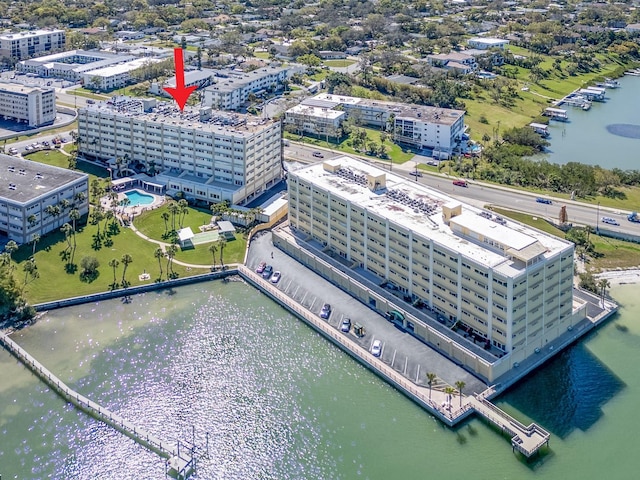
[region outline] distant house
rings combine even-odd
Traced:
[[[116,38],[124,41],[129,40],[134,40],[143,39],[145,35],[144,34],[143,32],[123,30],[114,33],[114,37]]]
[[[323,60],[338,59],[345,59],[348,57],[347,56],[345,52],[333,51],[319,51],[318,53],[319,57]]]
[[[431,66],[443,68],[450,71],[454,71],[459,73],[466,74],[474,72],[477,68],[477,63],[474,57],[465,53],[459,52],[452,52],[445,54],[432,54],[427,56],[427,63]]]
[[[630,24],[625,27],[625,30],[630,33],[640,33],[640,23],[633,23],[635,24]]]
[[[492,48],[498,48],[504,50],[505,46],[509,45],[509,40],[503,39],[484,37],[475,37],[467,41],[469,47],[481,50],[486,50]]]

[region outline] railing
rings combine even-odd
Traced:
[[[115,428],[136,441],[165,458],[177,457],[181,459],[186,466],[176,473],[185,477],[187,468],[193,465],[193,456],[180,451],[179,445],[163,441],[107,409],[85,397],[69,387],[62,381],[36,360],[25,350],[8,337],[5,333],[0,333],[0,343],[29,369],[51,387],[56,393],[82,410]]]

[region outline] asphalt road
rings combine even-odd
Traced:
[[[536,202],[537,195],[517,190],[467,180],[468,187],[455,186],[452,182],[456,177],[450,177],[446,174],[434,175],[424,172],[422,176],[417,178],[418,182],[440,190],[460,200],[478,205],[490,205],[512,209],[543,218],[558,219],[561,206],[566,205],[569,222],[581,225],[587,225],[618,232],[631,234],[640,236],[640,223],[634,223],[627,220],[628,211],[624,211],[608,208],[589,205],[546,196],[554,202],[550,205]],[[320,161],[342,155],[320,147],[307,146],[291,142],[284,150],[285,158],[303,163]],[[393,165],[393,173],[406,176],[416,181],[416,177],[409,175],[414,169],[414,162],[409,162],[403,166]],[[605,224],[600,220],[604,216],[612,218],[618,222],[618,226]],[[381,168],[388,169],[389,163],[365,158],[363,160],[373,163],[378,163]],[[312,152],[322,150],[323,158],[314,157]]]

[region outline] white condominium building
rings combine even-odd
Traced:
[[[74,81],[80,80],[83,74],[90,71],[100,69],[112,65],[124,63],[135,59],[136,57],[132,55],[115,54],[98,51],[72,50],[21,61],[16,65],[16,70],[25,73],[33,73],[41,77],[58,78]]]
[[[573,312],[573,259],[574,247],[572,243],[453,199],[443,193],[349,157],[344,156],[293,171],[288,173],[289,211],[290,225],[298,234],[331,250],[351,264],[353,269],[380,282],[386,282],[412,302],[422,301],[448,325],[485,349],[491,349],[497,357],[512,354],[521,359],[539,351],[544,345],[572,328]]]
[[[464,111],[425,106],[359,98],[332,94],[322,93],[303,101],[301,105],[315,108],[334,110],[339,107],[346,113],[347,117],[355,119],[357,123],[385,129],[391,132],[395,142],[408,145],[418,149],[436,149],[440,152],[451,152],[464,131]],[[287,123],[294,123],[297,112],[294,108],[286,112]],[[311,122],[313,118],[322,121],[322,115],[308,118],[307,123]]]
[[[214,79],[215,83],[204,90],[203,104],[217,109],[226,110],[235,110],[241,107],[243,103],[247,101],[251,93],[258,96],[268,91],[278,90],[288,77],[290,68],[278,67],[264,67],[250,72],[244,72],[237,70],[220,70]]]
[[[139,162],[160,172],[154,180],[165,185],[169,194],[184,192],[187,197],[210,202],[229,201],[233,204],[242,204],[263,192],[282,178],[280,123],[256,117],[217,111],[207,108],[197,110],[187,107],[182,114],[173,103],[158,102],[154,99],[135,99],[127,97],[114,97],[109,101],[88,106],[79,110],[80,152],[84,155],[107,161],[115,166],[115,158],[125,158],[131,163]]]
[[[20,244],[31,242],[35,234],[42,235],[58,229],[66,222],[72,223],[69,214],[75,207],[82,216],[88,213],[88,175],[78,172],[21,159],[11,156],[0,154],[0,234]]]
[[[65,32],[62,30],[36,30],[14,33],[5,33],[0,35],[0,56],[13,58],[19,60],[29,58],[42,52],[62,50],[65,46]]]
[[[55,89],[46,87],[32,87],[14,83],[0,83],[0,115],[8,119],[26,123],[31,127],[38,127],[42,125],[52,124],[56,119]]]
[[[109,91],[126,86],[131,81],[131,72],[140,69],[147,65],[163,61],[162,59],[154,58],[137,58],[123,63],[110,65],[105,67],[82,72],[82,82],[85,87],[96,89],[103,91]]]

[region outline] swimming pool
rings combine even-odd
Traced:
[[[125,194],[129,200],[131,206],[148,205],[152,204],[154,200],[153,196],[142,193],[136,189],[131,191],[125,192]]]

